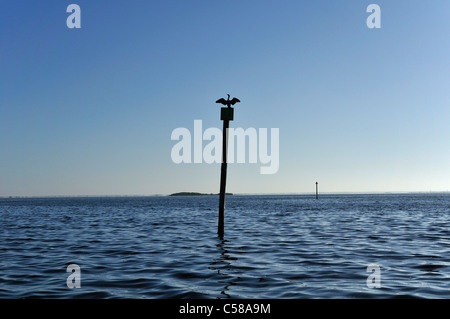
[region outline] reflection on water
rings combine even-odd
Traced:
[[[324,195],[318,200],[309,196],[231,196],[227,198],[224,240],[217,237],[217,197],[73,198],[43,199],[0,199],[1,230],[0,235],[0,298],[392,298],[403,297],[450,298],[450,196],[446,194],[405,194],[401,195]],[[381,272],[381,289],[372,289],[366,286],[368,264],[379,264]],[[78,264],[81,270],[81,288],[69,289],[65,283],[69,274],[65,271],[69,264]]]
[[[237,260],[237,258],[231,258],[226,247],[226,240],[219,238],[219,243],[215,244],[218,249],[219,257],[213,260],[210,267],[208,267],[210,270],[217,271],[217,275],[223,278],[217,282],[223,283],[224,287],[220,294],[225,298],[232,298],[227,292],[232,285],[236,283],[233,282],[233,277],[229,273],[232,267],[231,260]]]

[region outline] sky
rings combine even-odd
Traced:
[[[402,0],[390,1],[372,0],[268,1],[236,0],[98,1],[2,0],[0,4],[0,196],[156,195],[185,191],[215,193],[219,191],[220,163],[173,163],[171,150],[178,141],[171,139],[172,131],[181,127],[194,132],[194,120],[202,120],[203,128],[222,128],[220,106],[214,102],[227,94],[238,98],[230,128],[279,128],[279,170],[274,174],[260,174],[261,163],[228,163],[227,191],[238,194],[313,193],[317,180],[320,192],[412,192],[449,191],[450,184],[450,2],[446,0]],[[381,8],[381,28],[368,28],[366,7],[374,2]],[[68,28],[66,8],[74,2],[81,8],[81,28]]]

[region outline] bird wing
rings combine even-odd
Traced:
[[[216,101],[216,103],[220,103],[224,105],[226,105],[226,100],[223,98],[220,99]]]
[[[232,106],[233,105],[236,103],[240,102],[240,100],[236,98],[234,98],[230,101]]]

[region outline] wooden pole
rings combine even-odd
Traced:
[[[218,232],[219,237],[223,238],[224,234],[224,218],[225,202],[226,188],[227,166],[227,146],[228,136],[229,120],[225,119],[223,122],[223,131],[222,136],[223,134],[222,156],[221,173],[220,186],[219,209]]]
[[[226,101],[223,99],[218,100],[216,103],[221,103],[227,105],[227,107],[221,107],[221,120],[223,120],[222,145],[222,154],[221,175],[220,182],[219,205],[218,228],[218,234],[221,239],[223,239],[224,233],[224,220],[225,202],[226,188],[227,166],[227,151],[228,135],[229,121],[232,121],[234,117],[234,109],[230,105],[240,101],[234,97],[232,101]]]
[[[221,120],[223,120],[222,145],[222,156],[221,173],[219,201],[219,206],[218,229],[218,234],[221,239],[224,235],[224,221],[225,201],[226,189],[227,167],[227,153],[228,135],[229,121],[232,121],[234,117],[234,109],[230,107],[225,108],[221,108]]]

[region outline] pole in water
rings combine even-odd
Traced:
[[[221,120],[223,120],[222,145],[222,154],[221,175],[220,182],[219,205],[218,230],[218,234],[221,239],[224,235],[224,220],[225,202],[226,188],[227,166],[227,149],[228,135],[229,121],[232,121],[234,116],[234,108],[230,107],[241,100],[236,98],[230,99],[230,95],[228,94],[228,99],[226,100],[222,98],[216,101],[216,103],[220,103],[228,107],[221,107]]]
[[[225,200],[226,188],[227,166],[227,143],[228,139],[227,139],[229,123],[229,120],[224,120],[223,125],[223,139],[222,156],[221,173],[220,184],[219,207],[218,232],[218,236],[223,237],[224,233],[224,220]]]
[[[316,199],[318,199],[318,182],[316,182]]]

